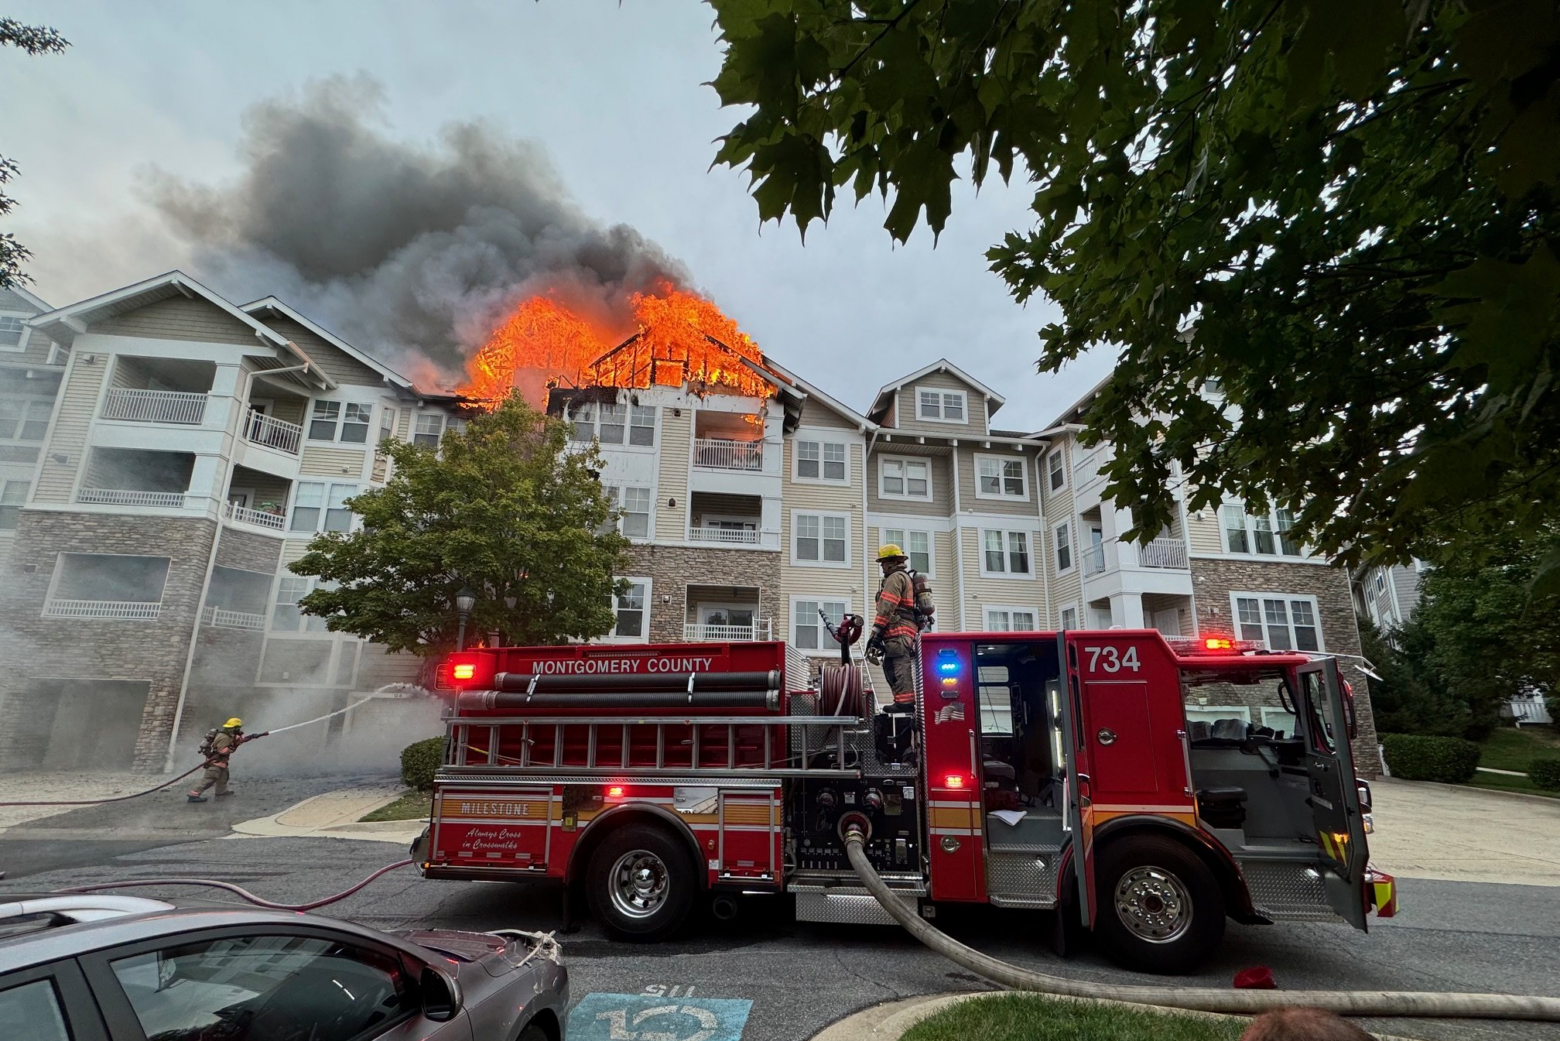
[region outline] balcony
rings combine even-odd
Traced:
[[[1106,567],[1106,559],[1103,545],[1094,545],[1082,550],[1081,559],[1084,576],[1090,576],[1103,573]]]
[[[1183,539],[1176,537],[1157,537],[1140,548],[1140,561],[1143,567],[1154,568],[1186,570],[1188,566],[1187,548]]]
[[[694,442],[693,461],[697,468],[755,473],[764,473],[764,445],[762,441],[747,441],[716,438],[696,438]]]
[[[755,548],[773,550],[779,549],[779,534],[775,532],[766,532],[751,528],[744,529],[707,527],[689,527],[687,539],[691,542],[715,546],[742,548]]]
[[[160,613],[161,603],[64,599],[50,599],[45,605],[43,616],[53,618],[132,620],[143,621],[158,619]]]
[[[772,628],[770,619],[757,619],[750,625],[729,625],[686,623],[684,629],[684,640],[691,642],[734,642],[770,640]]]
[[[277,419],[248,406],[245,417],[244,436],[246,441],[296,456],[301,453],[302,429],[300,425]]]
[[[235,522],[257,526],[277,531],[285,531],[285,513],[250,508],[229,502],[224,509],[224,515]]]
[[[267,621],[266,615],[228,610],[215,606],[208,606],[202,614],[202,624],[210,627],[227,628],[256,631],[264,631]]]
[[[145,491],[105,488],[83,488],[77,492],[77,501],[83,503],[134,506],[182,508],[185,504],[186,494],[181,492]]]
[[[102,419],[150,423],[189,425],[200,425],[204,420],[208,395],[204,393],[115,388],[108,390],[102,409]]]

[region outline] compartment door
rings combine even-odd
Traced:
[[[429,846],[432,864],[451,867],[504,868],[545,872],[550,852],[551,818],[554,805],[551,787],[494,792],[450,786],[437,791],[433,811],[434,824]]]
[[[1363,879],[1368,857],[1343,700],[1342,686],[1335,659],[1320,659],[1297,669],[1299,709],[1305,730],[1306,764],[1310,786],[1309,800],[1325,867],[1323,878],[1329,904],[1335,912],[1361,930],[1366,929],[1367,905]]]

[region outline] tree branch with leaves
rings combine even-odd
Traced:
[[[13,45],[30,55],[62,53],[70,44],[57,30],[44,26],[29,26],[8,18],[0,18],[0,48]],[[0,236],[0,288],[7,288],[21,284],[28,280],[22,270],[22,264],[31,257],[31,252],[14,238],[13,233],[3,232]],[[0,189],[19,173],[19,165],[13,160],[0,154]],[[9,213],[15,208],[15,201],[0,190],[0,217]]]

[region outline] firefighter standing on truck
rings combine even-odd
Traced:
[[[215,797],[220,798],[234,794],[228,786],[229,774],[229,760],[233,751],[246,740],[242,730],[242,719],[233,716],[209,738],[200,751],[206,756],[204,775],[201,784],[188,793],[188,802],[206,802],[204,790],[216,786]]]
[[[919,632],[930,624],[933,608],[930,588],[925,579],[908,569],[906,554],[897,544],[884,544],[877,553],[883,577],[876,599],[876,615],[868,648],[869,656],[880,656],[885,674],[893,694],[895,711],[913,713],[915,702],[915,675]]]

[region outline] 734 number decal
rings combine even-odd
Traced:
[[[1088,671],[1093,672],[1117,673],[1124,669],[1137,672],[1140,668],[1136,646],[1128,646],[1124,652],[1114,645],[1100,645],[1081,648],[1084,654],[1088,655]]]

